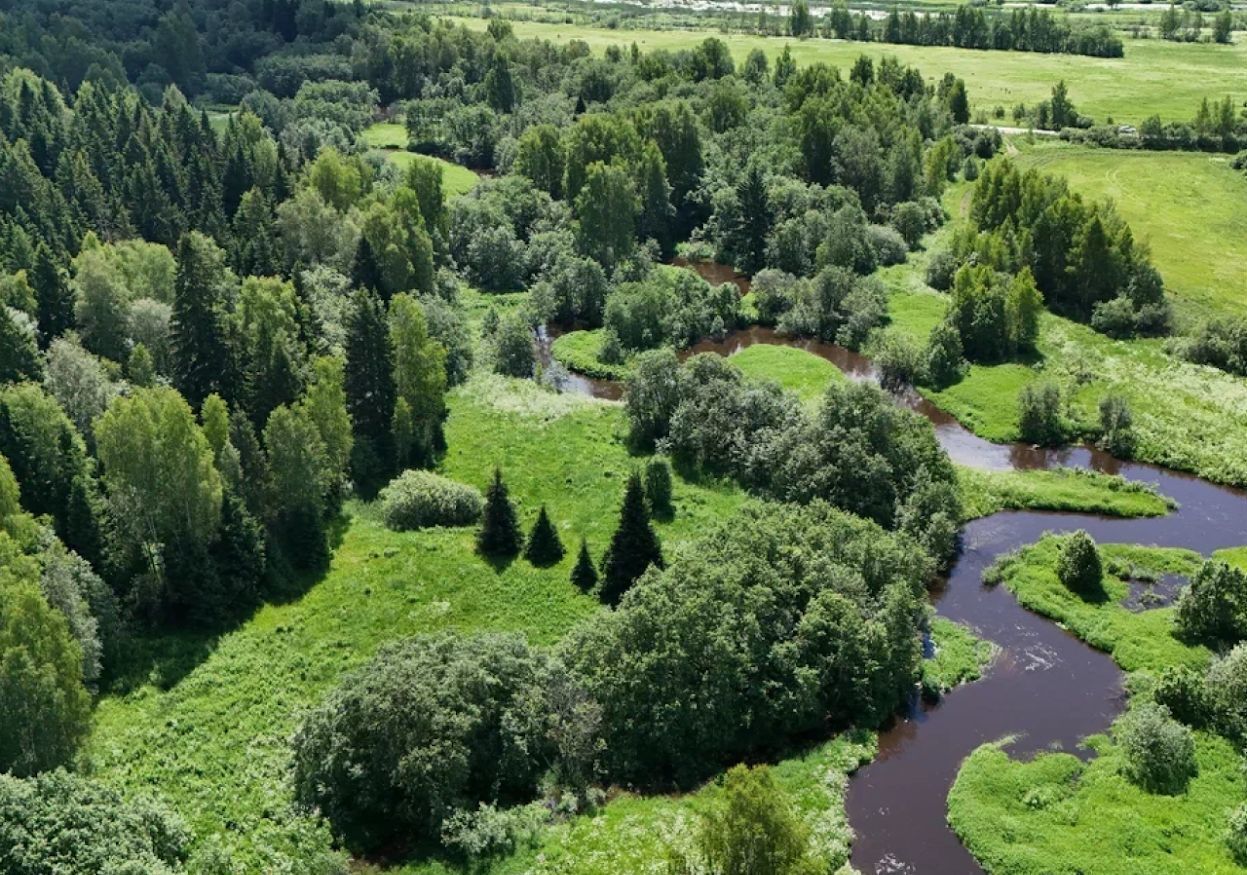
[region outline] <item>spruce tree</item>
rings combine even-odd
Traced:
[[[565,554],[565,550],[556,530],[549,518],[545,504],[540,509],[538,517],[529,536],[524,555],[527,560],[537,567],[548,567],[560,561]]]
[[[587,545],[587,541],[582,537],[578,558],[571,574],[571,582],[584,592],[589,592],[597,585],[598,575],[591,558]]]
[[[351,276],[352,284],[357,288],[384,295],[384,285],[381,269],[373,249],[366,236],[361,235],[356,251],[351,270]]]
[[[487,490],[482,527],[477,536],[477,547],[479,552],[485,556],[502,558],[512,557],[519,553],[522,546],[522,534],[519,527],[515,510],[509,498],[507,488],[502,479],[500,469],[496,468],[493,481]]]
[[[225,313],[226,301],[233,278],[225,263],[225,253],[208,237],[192,230],[179,241],[177,256],[178,265],[172,319],[172,333],[175,352],[175,386],[191,404],[196,406],[215,391],[229,401],[235,401],[234,359]]]
[[[63,271],[59,268],[51,251],[42,243],[37,250],[34,268],[30,279],[36,295],[40,347],[44,347],[74,325],[74,294]]]
[[[619,525],[603,560],[601,593],[603,600],[612,605],[617,604],[624,594],[651,564],[663,569],[664,565],[660,542],[650,523],[641,476],[634,471],[628,481],[622,506]]]
[[[354,427],[355,445],[352,457],[352,474],[365,495],[388,480],[394,456],[391,443],[396,394],[393,372],[393,358],[385,309],[376,295],[368,291],[356,292],[355,302],[347,323],[345,383],[348,408]]]

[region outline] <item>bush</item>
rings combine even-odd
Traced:
[[[1214,644],[1233,644],[1247,637],[1247,574],[1221,561],[1214,560],[1203,563],[1178,601],[1175,624],[1180,635],[1189,640],[1208,642]]]
[[[529,378],[533,376],[536,362],[534,348],[534,339],[532,330],[527,321],[517,312],[501,319],[492,335],[493,369],[496,373],[519,378]]]
[[[491,804],[481,803],[476,810],[458,810],[442,823],[441,838],[443,847],[473,863],[479,863],[487,859],[511,855],[519,848],[534,841],[549,814],[543,805],[537,804],[501,809]]]
[[[1205,689],[1205,680],[1201,674],[1187,667],[1170,666],[1163,671],[1157,683],[1153,696],[1157,703],[1167,708],[1174,718],[1191,727],[1199,728],[1205,725],[1209,716],[1209,706]]]
[[[1226,840],[1227,846],[1234,860],[1241,866],[1247,866],[1247,802],[1231,812],[1228,818],[1226,834]]]
[[[354,850],[375,850],[392,843],[439,839],[445,822],[459,810],[475,811],[481,802],[507,804],[532,800],[544,765],[554,755],[545,724],[545,704],[541,692],[547,662],[518,636],[497,634],[466,636],[448,634],[415,638],[383,648],[367,665],[349,674],[329,697],[307,717],[294,738],[294,783],[298,800],[325,815],[338,837]]]
[[[879,379],[881,386],[891,392],[898,392],[920,381],[924,363],[924,351],[907,338],[895,332],[886,332],[880,337],[873,350],[873,361],[879,373]]]
[[[908,255],[910,244],[897,230],[889,226],[877,225],[870,225],[867,230],[870,245],[875,254],[875,259],[880,266],[887,266],[904,263]]]
[[[1216,728],[1224,735],[1241,743],[1247,740],[1247,643],[1239,643],[1224,657],[1216,660],[1210,668],[1206,677],[1205,688],[1211,714]]]
[[[936,389],[942,389],[961,381],[966,366],[960,335],[956,327],[947,319],[934,326],[930,334],[926,346],[922,371],[925,380]]]
[[[480,517],[485,500],[477,489],[427,471],[410,470],[402,473],[381,490],[379,497],[382,517],[387,527],[398,532],[436,526],[464,526],[474,524]]]
[[[0,869],[7,875],[47,875],[54,872],[77,873],[182,873],[191,837],[184,824],[172,813],[153,802],[123,799],[117,791],[97,782],[58,769],[27,780],[0,774]]]
[[[1085,531],[1078,531],[1067,537],[1060,545],[1057,572],[1062,584],[1072,591],[1084,596],[1096,593],[1102,588],[1103,569],[1100,556],[1094,541]]]
[[[692,849],[675,849],[677,873],[711,872],[730,873],[767,873],[771,875],[813,875],[826,866],[812,852],[809,829],[795,810],[783,792],[775,783],[768,768],[737,765],[728,771],[723,781],[723,796],[713,810],[703,814]]]
[[[1061,397],[1059,388],[1054,383],[1044,382],[1037,384],[1030,384],[1022,388],[1018,398],[1019,410],[1019,431],[1023,441],[1041,446],[1056,446],[1064,441],[1065,429],[1061,415]]]
[[[928,261],[925,278],[928,285],[939,291],[946,291],[952,288],[953,279],[959,268],[959,260],[951,250],[944,249],[932,254]]]
[[[1144,703],[1136,706],[1119,719],[1114,728],[1114,736],[1124,755],[1123,773],[1133,782],[1152,793],[1176,794],[1184,791],[1189,781],[1197,772],[1194,744],[1190,730],[1173,719],[1165,707],[1152,703]]]
[[[1118,395],[1109,395],[1102,399],[1099,405],[1100,436],[1098,445],[1119,458],[1128,459],[1132,456],[1135,448],[1135,437],[1131,410],[1125,399]]]
[[[894,206],[890,223],[911,250],[918,248],[922,237],[927,231],[927,217],[926,212],[920,204],[913,202],[906,202]]]

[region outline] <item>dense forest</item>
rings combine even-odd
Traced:
[[[534,341],[539,325],[603,329],[602,361],[631,364],[626,405],[632,446],[659,449],[684,471],[738,483],[760,500],[706,534],[695,554],[666,558],[649,521],[669,503],[671,470],[660,461],[626,484],[616,534],[596,564],[582,542],[573,582],[610,604],[553,649],[514,636],[430,637],[395,643],[341,682],[292,739],[294,792],[351,853],[427,851],[471,855],[521,829],[528,805],[550,789],[581,805],[608,784],[685,788],[733,762],[837,725],[880,723],[904,701],[918,676],[927,582],[953,554],[962,513],[953,468],[929,425],[872,386],[833,387],[814,409],[708,355],[679,362],[674,351],[757,318],[791,333],[861,347],[888,321],[876,267],[903,262],[945,218],[938,196],[953,179],[975,179],[971,226],[931,263],[953,304],[926,350],[914,351],[902,381],[954,382],[965,364],[1027,355],[1044,306],[1110,334],[1163,333],[1169,318],[1159,274],[1111,207],[1085,203],[1056,180],[994,160],[1000,135],[970,127],[966,83],[947,75],[933,84],[891,58],[845,71],[752,53],[740,66],[716,37],[672,53],[518,41],[499,19],[483,31],[320,0],[78,5],[42,2],[0,5],[0,685],[0,839],[19,872],[98,871],[136,860],[154,871],[230,871],[226,851],[193,840],[174,815],[117,794],[74,770],[96,696],[113,688],[134,648],[157,631],[231,628],[263,602],[300,593],[327,567],[344,501],[375,498],[391,528],[479,525],[479,561],[553,564],[566,552],[543,510],[529,536],[520,531],[502,470],[485,495],[429,472],[446,451],[446,394],[476,366],[526,380],[540,377]],[[491,173],[468,194],[448,201],[440,162],[420,156],[403,167],[364,148],[360,133],[376,119],[403,117],[412,149]],[[666,264],[678,249],[715,258],[757,278],[755,301]],[[490,309],[478,333],[463,306],[463,284],[488,292],[530,291],[524,307]],[[74,848],[57,840],[69,811],[99,826]]]

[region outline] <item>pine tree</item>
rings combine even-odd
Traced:
[[[597,585],[598,575],[587,546],[587,541],[582,538],[577,561],[571,574],[571,582],[584,592],[589,592]]]
[[[529,537],[525,551],[525,558],[534,565],[540,567],[547,567],[556,563],[564,557],[565,550],[557,532],[549,518],[545,504],[543,504]]]
[[[30,278],[36,295],[40,346],[44,347],[74,325],[74,295],[63,271],[58,267],[52,253],[47,246],[41,244],[37,250],[34,268]]]
[[[477,550],[485,556],[504,558],[512,557],[519,553],[522,545],[522,536],[514,507],[509,498],[507,488],[502,479],[500,469],[496,468],[493,481],[487,490],[482,527],[477,536]]]
[[[624,594],[651,564],[663,569],[664,565],[660,542],[650,523],[641,476],[635,472],[629,478],[621,510],[619,525],[603,560],[601,593],[603,600],[612,605],[617,604]]]

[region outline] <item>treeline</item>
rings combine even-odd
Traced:
[[[877,20],[864,13],[852,13],[844,2],[837,2],[823,19],[822,35],[839,39],[925,46],[947,46],[975,49],[1070,54],[1115,58],[1124,56],[1123,42],[1107,26],[1072,24],[1067,18],[1033,6],[1004,13],[993,13],[969,4],[960,5],[952,12],[921,13],[894,7],[883,19]],[[795,37],[815,35],[817,29],[806,8],[805,17],[799,12],[804,3],[798,2],[790,14],[790,32]]]

